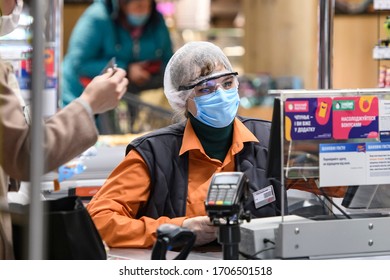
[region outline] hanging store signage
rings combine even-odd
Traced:
[[[332,98],[294,98],[292,99],[287,99],[285,103],[285,136],[287,141],[294,140],[323,139],[330,139],[332,136],[332,116],[331,112],[332,102]]]
[[[390,140],[390,100],[380,100],[379,107],[379,131],[380,141],[385,142],[389,142]]]
[[[378,115],[379,115],[378,100],[377,96],[361,96],[359,97],[335,97],[332,104],[333,120],[333,138],[336,139],[372,138],[378,137],[379,126]]]
[[[370,142],[365,143],[345,143],[319,144],[320,187],[337,186],[368,185],[389,184],[390,180],[390,143]]]

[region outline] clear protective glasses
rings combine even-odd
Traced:
[[[221,86],[224,90],[228,90],[236,86],[235,77],[239,74],[236,72],[229,72],[225,73],[222,73],[218,75],[211,77],[205,79],[195,84],[187,86],[179,86],[178,90],[187,90],[194,89],[195,96],[201,96],[209,94],[215,92],[217,88],[217,86]]]

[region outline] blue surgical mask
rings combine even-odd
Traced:
[[[139,15],[134,15],[128,14],[127,17],[128,23],[133,26],[139,27],[144,25],[147,21],[149,17],[149,14]]]
[[[212,127],[219,128],[225,127],[232,123],[237,113],[240,101],[237,87],[233,87],[232,89],[226,90],[219,88],[213,93],[193,98],[196,105],[197,110],[197,114],[195,118],[207,125]]]

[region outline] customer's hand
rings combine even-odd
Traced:
[[[145,64],[144,62],[136,62],[138,63],[133,63],[128,66],[128,77],[131,82],[138,86],[142,86],[143,85],[149,80],[151,76],[149,72],[144,68]]]
[[[216,238],[217,231],[217,227],[213,226],[208,216],[198,216],[200,217],[189,218],[185,220],[184,221],[182,225],[182,226],[187,228],[193,231],[196,235],[195,247],[196,246],[198,246],[206,244],[211,242],[215,240]]]
[[[128,83],[128,79],[126,77],[126,72],[122,69],[118,68],[114,71],[111,67],[107,72],[101,75],[95,77],[88,85],[83,92],[80,97],[90,104],[93,114],[102,113],[115,108],[118,104],[120,99],[122,98],[126,91]]]

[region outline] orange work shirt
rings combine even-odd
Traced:
[[[257,138],[236,117],[234,124],[232,144],[223,162],[207,156],[189,121],[186,123],[180,154],[189,153],[188,193],[185,217],[169,218],[165,216],[154,219],[146,216],[136,219],[138,209],[148,201],[150,190],[150,177],[146,163],[136,150],[131,150],[120,164],[115,168],[99,191],[90,202],[87,207],[104,241],[111,247],[135,247],[140,248],[151,247],[156,240],[155,231],[161,224],[168,223],[180,226],[186,218],[207,215],[204,204],[211,179],[214,173],[226,171],[235,171],[234,155],[242,150],[245,142],[258,142]]]

